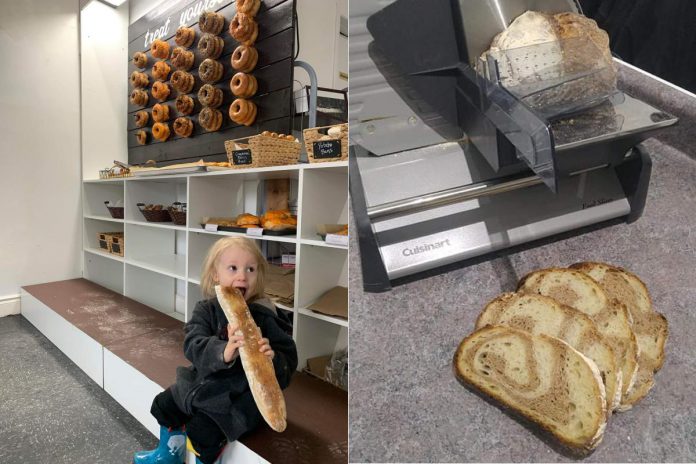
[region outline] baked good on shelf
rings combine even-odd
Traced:
[[[237,12],[229,26],[229,33],[234,39],[243,44],[252,45],[255,41],[258,35],[258,25],[253,17],[240,12]]]
[[[157,140],[164,141],[168,139],[170,135],[170,131],[168,123],[158,122],[153,125],[152,131],[153,135]]]
[[[169,106],[165,104],[158,103],[153,106],[152,114],[154,122],[163,122],[169,120],[170,114],[170,110]]]
[[[173,50],[172,55],[171,62],[174,67],[179,70],[186,71],[190,70],[195,62],[195,58],[194,53],[181,47],[178,47]]]
[[[212,59],[208,58],[203,61],[199,67],[199,76],[203,82],[208,83],[214,83],[218,81],[222,78],[223,72],[223,67],[221,63]]]
[[[163,81],[166,80],[171,70],[170,66],[164,61],[157,61],[153,66],[152,71],[152,75],[154,79]]]
[[[199,28],[202,32],[217,35],[223,30],[224,26],[224,17],[220,14],[215,12],[209,11],[205,11],[200,14],[199,20]]]
[[[238,227],[257,226],[261,225],[260,224],[260,220],[258,216],[248,213],[242,213],[236,217],[235,222]]]
[[[261,224],[264,229],[275,231],[292,230],[296,229],[297,221],[295,217],[287,210],[268,210],[261,218]]]
[[[261,0],[237,0],[237,11],[246,14],[250,16],[255,17],[259,9],[261,4]]]
[[[177,45],[181,47],[190,48],[193,43],[195,39],[195,33],[194,29],[189,27],[182,26],[177,29],[174,40]]]
[[[241,72],[234,75],[230,82],[230,89],[235,96],[243,98],[249,98],[256,94],[258,87],[258,83],[256,79],[253,75]]]
[[[137,142],[141,145],[143,145],[147,143],[147,135],[148,135],[147,131],[144,130],[140,130],[136,132],[136,138]]]
[[[160,59],[167,59],[169,56],[170,48],[168,43],[159,39],[157,39],[152,42],[151,47],[151,53],[153,57]]]
[[[161,101],[165,101],[169,96],[171,92],[170,86],[166,83],[161,81],[157,81],[153,84],[151,92],[154,98]]]
[[[146,88],[149,84],[149,80],[148,76],[144,73],[137,71],[133,71],[130,76],[130,83],[133,88]]]
[[[257,115],[257,107],[252,101],[240,98],[238,98],[229,106],[229,116],[231,120],[239,124],[249,126],[253,124]]]
[[[135,124],[138,128],[146,126],[149,121],[149,114],[146,110],[141,110],[137,112],[136,113],[134,117]]]
[[[148,59],[146,54],[142,52],[135,52],[133,55],[133,62],[135,66],[141,69],[144,69],[147,65]]]
[[[528,419],[551,434],[569,449],[579,454],[587,454],[597,446],[603,437],[607,419],[604,387],[597,367],[580,353],[561,340],[543,335],[535,335],[507,327],[493,327],[489,326],[478,330],[462,340],[455,353],[453,363],[456,376],[460,382],[481,392],[509,410]]]
[[[172,75],[170,81],[172,86],[179,92],[185,94],[191,92],[195,83],[195,79],[193,75],[187,72],[180,70],[176,70]]]
[[[622,395],[626,394],[632,387],[637,369],[637,361],[638,347],[628,311],[625,305],[616,300],[609,299],[603,289],[592,278],[577,270],[557,268],[537,270],[529,274],[520,281],[517,291],[527,293],[535,293],[551,297],[588,315],[596,325],[598,329],[613,350],[617,360],[617,365],[622,373]]]
[[[200,39],[198,43],[198,49],[200,53],[204,58],[208,58],[217,59],[221,54],[223,50],[224,46],[224,42],[222,38],[212,34],[204,34]]]
[[[256,67],[258,60],[258,52],[255,47],[241,44],[236,48],[231,56],[231,65],[237,71],[249,73]]]
[[[188,137],[192,135],[193,129],[193,123],[190,118],[184,117],[178,117],[174,122],[173,127],[176,134],[182,137]]]
[[[223,99],[223,94],[222,90],[210,84],[205,84],[199,89],[198,94],[198,98],[202,105],[208,107],[215,108],[219,107],[222,103]]]
[[[218,130],[222,124],[222,114],[219,110],[208,107],[204,107],[201,111],[198,116],[198,122],[206,131],[210,132]]]
[[[130,100],[131,104],[143,107],[146,106],[149,99],[147,92],[141,89],[133,89],[130,95]]]
[[[619,405],[621,394],[621,371],[617,368],[614,353],[595,325],[588,316],[551,298],[536,294],[503,293],[486,305],[476,321],[476,328],[479,329],[487,325],[504,326],[526,331],[536,335],[541,334],[561,339],[590,359],[597,365],[605,387],[607,410],[608,414]]]
[[[193,98],[187,95],[178,95],[175,101],[175,106],[178,113],[184,115],[190,115],[193,111],[195,105],[194,104]]]
[[[639,351],[638,356],[638,369],[633,387],[623,396],[621,410],[628,409],[641,399],[646,396],[654,384],[654,374],[662,367],[664,360],[664,348],[668,333],[668,325],[665,317],[653,309],[650,296],[646,286],[636,275],[621,268],[604,263],[590,262],[581,262],[570,267],[585,273],[595,280],[605,291],[610,299],[617,299],[626,305],[633,322],[632,328],[636,336]]]

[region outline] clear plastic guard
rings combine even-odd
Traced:
[[[488,52],[487,60],[481,60],[479,69],[494,82],[498,78],[498,83],[514,96],[545,118],[550,119],[587,109],[604,102],[618,92],[616,81],[616,71],[611,55],[603,51],[591,40],[586,37],[577,37],[567,39],[505,50],[493,49]],[[492,69],[491,59],[496,64],[496,70]]]

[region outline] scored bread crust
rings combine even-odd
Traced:
[[[541,334],[537,335],[507,327],[495,326],[487,326],[474,332],[462,340],[455,353],[453,360],[453,370],[458,380],[464,384],[469,385],[487,395],[501,405],[531,421],[555,437],[562,445],[576,453],[587,454],[601,442],[606,425],[607,416],[605,392],[598,367],[591,360],[561,340]],[[466,363],[468,358],[474,359],[481,348],[487,349],[485,344],[499,337],[508,337],[513,336],[531,342],[533,349],[536,344],[545,344],[555,351],[561,350],[569,358],[575,358],[578,369],[576,376],[588,383],[583,385],[569,385],[569,391],[578,392],[582,386],[588,387],[588,394],[584,396],[592,402],[593,410],[586,410],[592,420],[589,430],[593,434],[587,438],[567,436],[551,421],[522,404],[516,404],[505,399],[512,396],[505,390],[512,388],[501,382],[494,382],[494,376],[484,378],[474,370],[474,363],[470,365]],[[494,383],[495,391],[484,382]]]
[[[569,267],[584,272],[597,281],[610,297],[616,298],[626,305],[634,321],[633,329],[636,335],[640,353],[638,357],[638,370],[634,384],[630,390],[623,396],[620,410],[627,410],[647,395],[654,384],[654,374],[661,369],[664,362],[664,348],[669,332],[667,320],[664,316],[653,309],[652,301],[646,285],[634,274],[622,268],[605,263],[593,262],[580,262]]]
[[[504,326],[526,331],[536,335],[541,334],[561,339],[592,360],[598,366],[606,391],[606,400],[608,415],[619,405],[621,397],[622,373],[617,367],[614,352],[598,331],[596,326],[587,315],[571,307],[562,304],[551,298],[536,294],[503,293],[487,304],[477,318],[476,329],[489,325]]]
[[[564,268],[549,268],[531,272],[520,280],[517,291],[524,293],[536,293],[551,297],[588,315],[595,323],[599,331],[610,345],[617,356],[617,364],[622,370],[622,395],[627,393],[634,384],[638,367],[637,358],[640,353],[635,334],[632,329],[632,321],[625,305],[618,301],[609,299],[603,289],[598,283],[581,271]],[[573,285],[581,288],[587,295],[579,294],[569,287]]]

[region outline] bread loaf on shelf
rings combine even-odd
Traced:
[[[259,350],[260,346],[261,333],[254,320],[244,299],[239,290],[216,285],[215,289],[218,300],[230,324],[237,327],[244,337],[244,344],[239,349],[239,355],[255,402],[264,419],[272,429],[278,432],[284,431],[286,427],[286,410],[284,397],[276,377],[272,360]]]

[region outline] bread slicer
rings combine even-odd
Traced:
[[[350,189],[361,254],[365,291],[384,291],[405,278],[417,278],[418,273],[552,235],[611,220],[635,221],[643,212],[651,170],[650,156],[639,143],[659,129],[675,124],[678,119],[620,91],[608,92],[583,105],[535,105],[523,93],[504,84],[500,73],[505,58],[538,61],[545,45],[516,50],[509,56],[481,58],[495,36],[525,11],[582,12],[574,0],[398,0],[394,1],[352,0],[350,27],[350,116],[351,136]],[[550,96],[567,86],[575,95],[592,94],[601,69],[594,75],[565,76],[561,81],[540,77],[541,88]]]

